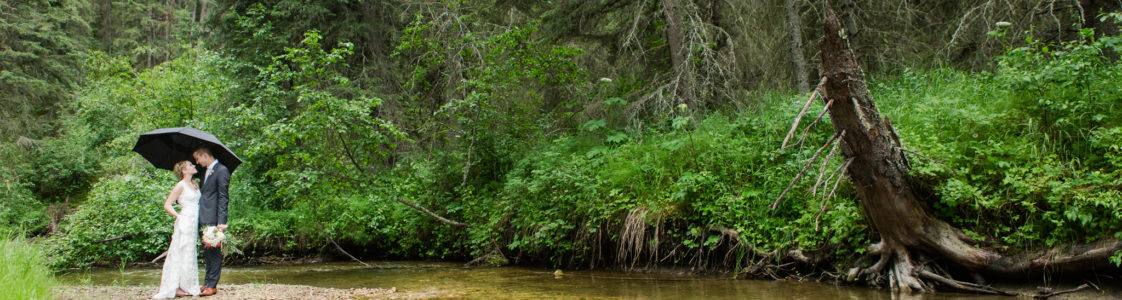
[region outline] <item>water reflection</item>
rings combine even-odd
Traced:
[[[1015,299],[1008,297],[950,294],[892,296],[889,292],[865,288],[836,286],[823,283],[755,280],[734,280],[721,277],[611,272],[607,271],[564,271],[562,275],[556,275],[552,269],[516,267],[490,267],[466,268],[457,263],[437,262],[387,262],[370,262],[368,267],[353,263],[334,263],[257,266],[240,267],[236,266],[224,267],[221,284],[267,283],[306,285],[335,288],[386,288],[395,287],[400,291],[429,292],[463,298],[632,298],[655,299],[793,299],[817,300],[840,299],[910,300],[953,299]],[[125,269],[97,269],[60,275],[61,280],[69,284],[82,285],[105,285],[156,286],[160,277],[160,268],[129,268]]]

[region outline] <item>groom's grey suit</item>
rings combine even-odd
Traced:
[[[200,188],[201,194],[199,201],[199,209],[198,224],[201,229],[208,226],[223,225],[227,224],[227,208],[229,200],[228,190],[230,178],[229,169],[216,160],[209,174],[203,174],[203,182]],[[203,286],[215,288],[219,280],[222,264],[222,253],[220,247],[207,247],[204,244],[203,251],[206,273]]]

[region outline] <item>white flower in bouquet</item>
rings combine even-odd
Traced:
[[[221,231],[215,226],[209,226],[204,229],[204,232],[202,238],[204,245],[211,247],[219,247],[225,239],[225,234]]]

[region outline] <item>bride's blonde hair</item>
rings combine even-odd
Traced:
[[[173,171],[177,178],[182,180],[183,178],[184,180],[187,175],[183,172],[188,168],[189,163],[190,162],[186,160],[178,162],[174,165],[173,170]],[[193,181],[192,184],[194,184]]]

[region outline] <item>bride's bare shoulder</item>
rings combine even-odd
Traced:
[[[198,192],[199,190],[199,186],[193,181],[180,181],[178,184],[182,185],[187,188],[193,191]]]
[[[181,191],[185,189],[192,189],[192,187],[186,183],[182,181],[178,181],[173,187],[172,192]]]

